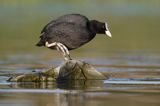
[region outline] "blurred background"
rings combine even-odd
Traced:
[[[120,105],[127,106],[128,104],[131,106],[160,106],[160,102],[158,98],[160,98],[159,92],[160,86],[159,87],[160,75],[160,0],[0,0],[0,76],[0,106],[46,106],[60,105],[67,106],[104,106],[108,105],[113,106]],[[11,84],[5,81],[9,78],[2,75],[6,73],[25,73],[33,71],[42,70],[51,66],[58,65],[63,59],[61,55],[57,51],[53,51],[43,47],[36,47],[35,45],[39,40],[40,32],[45,25],[52,20],[62,15],[72,13],[78,13],[86,16],[90,19],[96,19],[103,22],[107,21],[108,25],[113,36],[111,39],[105,35],[98,35],[89,43],[77,49],[70,52],[72,57],[71,58],[84,60],[95,66],[97,70],[107,74],[109,79],[102,81],[95,81],[91,83],[84,82],[79,86],[73,84],[73,88],[69,85],[64,84],[46,83],[40,83],[41,85],[26,83],[11,83]],[[126,82],[129,84],[119,85],[117,82]],[[147,81],[154,81],[154,83],[150,85],[147,84]],[[137,81],[139,85],[131,83],[133,81]],[[146,81],[146,84],[143,85],[141,81]],[[117,83],[112,85],[113,80]],[[70,91],[70,89],[79,89],[77,90]],[[104,82],[106,81],[111,82],[110,84]]]
[[[35,62],[38,60],[46,60],[55,59],[59,58],[62,59],[61,55],[56,51],[52,51],[46,48],[39,48],[34,45],[38,42],[41,29],[49,22],[54,19],[60,16],[65,14],[76,13],[82,14],[86,16],[90,19],[96,19],[103,22],[107,21],[109,25],[113,37],[109,38],[104,35],[97,35],[96,38],[86,45],[78,49],[71,52],[72,57],[77,58],[111,58],[120,57],[128,55],[138,56],[143,56],[155,58],[159,57],[160,49],[160,14],[160,0],[83,0],[46,0],[1,0],[0,3],[0,55],[1,62],[8,59],[10,60],[16,61],[18,58],[23,60],[27,59],[31,62]]]

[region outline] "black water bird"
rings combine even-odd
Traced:
[[[68,50],[76,49],[90,41],[94,38],[96,34],[105,34],[111,37],[111,34],[108,27],[107,23],[96,21],[98,20],[90,20],[86,17],[82,15],[78,14],[69,14],[58,17],[56,20],[54,20],[49,23],[42,29],[40,39],[40,41],[35,45],[40,46],[45,46],[51,49],[56,49],[62,53],[65,59],[66,60],[71,59]]]

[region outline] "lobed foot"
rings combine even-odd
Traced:
[[[65,60],[72,60],[70,56],[69,50],[68,50],[66,46],[59,42],[55,42],[50,44],[47,42],[46,41],[45,46],[49,48],[50,47],[55,47],[63,56]]]

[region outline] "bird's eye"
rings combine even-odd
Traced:
[[[104,24],[102,28],[105,29],[106,29],[105,26]]]

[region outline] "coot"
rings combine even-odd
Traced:
[[[80,47],[88,42],[94,38],[96,34],[105,34],[111,37],[111,34],[109,30],[106,22],[100,22],[96,20],[90,20],[86,17],[82,15],[78,14],[69,14],[58,17],[56,20],[54,20],[49,23],[42,29],[41,33],[40,40],[36,45],[40,47],[41,46],[45,46],[51,49],[56,49],[62,53],[65,59],[66,60],[71,59],[68,50],[72,50]]]

